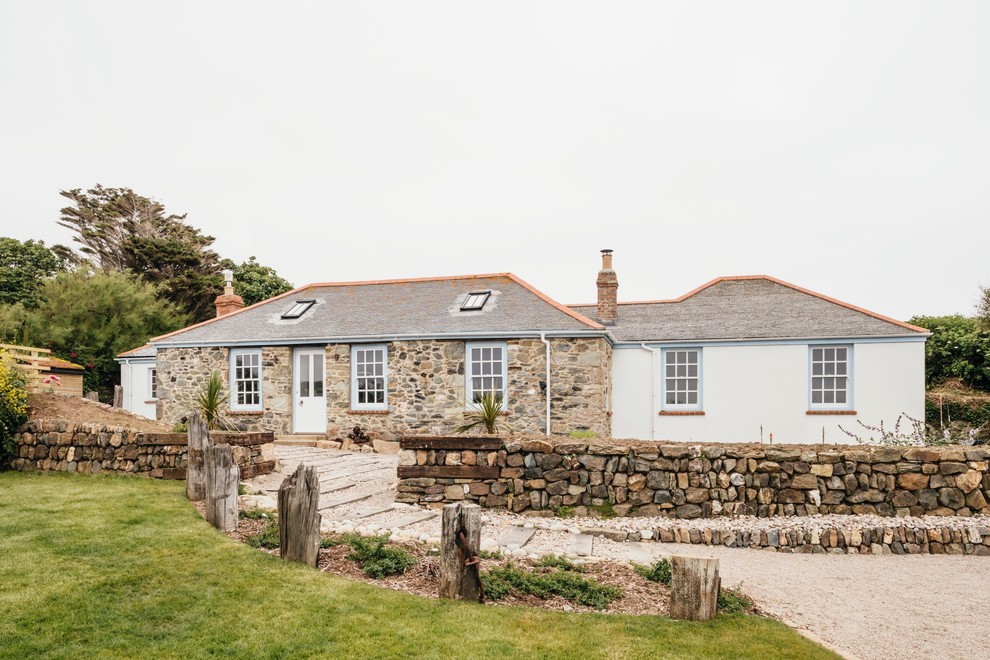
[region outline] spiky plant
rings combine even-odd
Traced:
[[[503,410],[501,393],[488,392],[475,399],[473,412],[469,413],[465,424],[457,428],[457,433],[465,433],[482,426],[486,434],[495,434],[499,432],[500,428],[499,420]],[[507,424],[502,421],[501,428],[507,428]]]
[[[222,413],[225,397],[222,379],[219,371],[213,371],[205,387],[200,393],[197,400],[197,410],[205,420],[210,430],[218,430],[226,428],[227,424],[223,418]]]

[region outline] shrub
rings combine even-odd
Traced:
[[[615,587],[605,585],[595,580],[585,578],[571,571],[556,571],[548,573],[541,573],[525,571],[514,566],[510,563],[503,567],[496,567],[482,573],[482,580],[486,597],[492,600],[499,600],[514,592],[531,595],[541,599],[546,599],[555,595],[576,603],[601,610],[606,608],[610,602],[622,597],[622,591]]]
[[[457,433],[464,433],[482,427],[487,434],[495,434],[499,432],[499,420],[503,410],[502,395],[488,392],[474,400],[474,410],[467,417],[467,423],[457,428]],[[508,425],[502,422],[501,426],[506,429]]]
[[[602,519],[610,519],[615,518],[619,515],[615,511],[612,504],[607,502],[607,503],[600,505],[593,505],[588,507],[590,513],[595,517]]]
[[[346,537],[345,542],[350,546],[352,551],[348,558],[358,561],[366,575],[374,579],[379,579],[392,575],[400,574],[416,563],[416,559],[406,551],[397,547],[386,547],[388,536],[384,535],[368,537],[353,534]]]
[[[18,427],[26,421],[28,408],[26,387],[23,379],[13,362],[4,353],[0,351],[0,470],[5,469],[16,455],[17,449],[13,439]]]
[[[273,520],[277,518],[276,514],[274,512],[257,507],[250,510],[239,510],[239,517],[243,519],[251,519],[255,520],[272,518]]]
[[[671,565],[669,559],[663,558],[649,566],[634,564],[633,568],[637,574],[650,581],[666,585],[670,585],[672,580]]]
[[[209,430],[219,430],[226,429],[229,425],[223,417],[223,408],[226,402],[226,396],[223,390],[223,382],[219,371],[213,371],[202,392],[198,396],[196,403],[196,408],[206,422]]]
[[[560,518],[568,518],[574,515],[574,507],[565,505],[563,505],[554,509],[555,515]]]
[[[267,522],[262,531],[258,534],[248,537],[247,541],[250,546],[257,548],[262,548],[270,550],[279,547],[279,527],[277,518],[271,517]]]
[[[990,390],[990,331],[982,327],[978,319],[956,315],[939,317],[914,317],[908,322],[929,329],[932,333],[925,344],[926,360],[926,383],[929,388],[953,378],[959,379],[967,386],[982,390]]]
[[[725,613],[744,613],[753,608],[753,601],[738,589],[721,589],[718,596],[717,603],[718,610]]]
[[[562,556],[552,555],[547,555],[540,558],[536,565],[545,568],[554,568],[565,571],[584,572],[584,569],[576,565],[567,558]]]

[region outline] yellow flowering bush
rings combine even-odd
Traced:
[[[0,350],[0,469],[8,467],[10,462],[15,456],[16,448],[14,444],[13,437],[18,427],[27,420],[28,404],[28,398],[24,380],[11,359]]]

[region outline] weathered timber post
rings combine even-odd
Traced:
[[[191,501],[203,501],[206,496],[205,484],[206,480],[204,460],[206,448],[210,446],[211,442],[207,425],[202,419],[198,412],[194,412],[188,416],[188,441],[186,479],[186,490],[187,498]]]
[[[112,407],[117,408],[123,408],[123,389],[120,385],[115,385],[114,388],[113,400]]]
[[[230,445],[208,446],[205,451],[205,464],[206,520],[222,531],[232,531],[236,529],[238,520],[238,490],[240,471],[237,465]]]
[[[278,494],[279,544],[281,558],[300,562],[316,567],[319,555],[321,515],[317,512],[320,492],[319,481],[314,467],[300,464],[294,473],[288,476],[280,486]]]
[[[708,620],[716,617],[718,596],[720,588],[719,563],[718,558],[706,558],[674,556],[671,558],[672,578],[669,613],[672,618],[683,620]]]
[[[483,601],[483,589],[480,577],[480,544],[481,520],[480,507],[476,504],[454,503],[443,506],[442,515],[441,548],[439,572],[439,596],[443,598],[467,600],[479,602]]]

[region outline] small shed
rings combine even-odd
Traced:
[[[49,391],[63,395],[79,397],[83,397],[83,377],[85,369],[83,366],[52,356],[39,360],[38,365],[43,368],[39,375],[39,380],[35,381],[34,391]],[[59,380],[53,380],[55,376]]]

